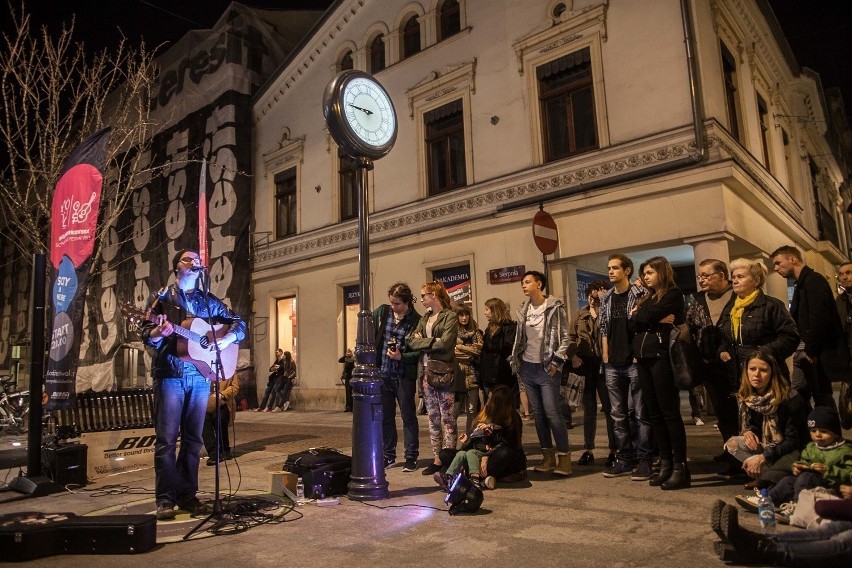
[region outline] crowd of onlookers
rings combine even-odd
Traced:
[[[483,490],[526,477],[528,466],[520,438],[525,420],[532,420],[542,457],[533,470],[569,477],[573,467],[594,464],[598,402],[605,417],[608,451],[602,476],[609,478],[625,476],[668,491],[691,487],[686,429],[681,414],[682,375],[669,339],[687,331],[695,355],[686,374],[706,391],[720,435],[721,479],[742,479],[748,489],[767,490],[777,509],[778,522],[790,522],[802,492],[821,490],[820,496],[838,497],[839,506],[818,502],[816,519],[846,518],[811,530],[765,538],[739,526],[736,508],[719,501],[713,508],[713,527],[722,539],[717,545],[721,557],[730,560],[796,565],[852,558],[852,517],[848,516],[852,493],[852,444],[844,440],[840,415],[832,391],[832,380],[848,388],[852,324],[852,263],[841,264],[837,299],[826,279],[806,265],[798,248],[785,245],[770,255],[775,271],[795,284],[790,306],[764,292],[768,272],[762,260],[737,259],[729,264],[711,258],[698,262],[698,291],[688,304],[666,257],[648,258],[636,271],[630,258],[620,253],[608,257],[607,278],[587,286],[588,303],[570,322],[563,301],[548,293],[546,275],[536,271],[524,273],[521,284],[525,299],[512,318],[505,302],[495,297],[484,302],[485,327],[480,330],[468,306],[454,306],[442,282],[425,282],[420,289],[421,316],[414,307],[417,300],[407,283],[395,283],[388,291],[388,301],[374,310],[376,362],[382,381],[384,466],[392,467],[397,461],[397,408],[403,423],[404,473],[418,470],[419,445],[416,399],[422,397],[428,417],[432,462],[422,470],[446,490],[453,475],[464,471]],[[570,375],[579,375],[583,385],[583,454],[572,464],[565,413],[564,387]],[[756,512],[758,496],[746,493],[736,497],[743,509]],[[460,415],[465,416],[463,433],[457,426]]]

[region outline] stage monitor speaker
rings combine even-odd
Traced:
[[[43,448],[43,466],[54,482],[63,487],[69,485],[85,486],[87,482],[87,444],[69,444],[57,446],[47,446]]]

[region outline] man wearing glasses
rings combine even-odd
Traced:
[[[717,425],[723,441],[739,434],[737,404],[732,394],[739,386],[731,383],[729,376],[719,358],[718,351],[724,341],[717,324],[723,309],[731,300],[733,295],[726,263],[717,259],[705,259],[700,262],[697,275],[699,291],[694,301],[687,310],[686,320],[691,333],[701,353],[704,364],[703,373],[705,387],[717,417]],[[717,475],[724,479],[729,479],[744,473],[739,462],[728,453],[724,451],[713,459],[726,463],[725,469]]]
[[[244,339],[246,332],[245,322],[216,297],[200,289],[199,280],[204,271],[197,253],[191,250],[182,250],[175,255],[172,261],[176,282],[154,294],[147,307],[148,319],[142,326],[141,336],[152,355],[152,371],[154,395],[154,419],[156,436],[155,453],[155,488],[158,520],[175,519],[175,505],[193,515],[207,515],[212,509],[196,497],[202,433],[210,387],[207,379],[195,365],[180,357],[178,338],[174,328],[188,318],[198,317],[206,319],[210,316],[214,324],[224,324],[228,332],[217,340],[220,351]],[[181,438],[180,451],[175,455],[179,433]],[[215,350],[215,345],[209,345],[208,349]]]

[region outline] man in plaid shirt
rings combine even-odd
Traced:
[[[599,318],[601,323],[602,357],[605,379],[611,403],[611,413],[617,445],[616,460],[602,473],[605,478],[631,475],[632,480],[643,481],[651,478],[651,427],[645,416],[639,383],[637,367],[631,345],[632,337],[628,329],[628,320],[639,300],[647,291],[642,287],[629,283],[634,271],[632,260],[622,254],[613,254],[608,259],[608,275],[613,287],[602,297]]]

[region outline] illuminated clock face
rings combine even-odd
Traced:
[[[389,143],[394,135],[396,127],[396,119],[392,104],[386,92],[376,83],[368,78],[357,76],[348,81],[344,86],[342,96],[343,111],[347,122],[353,133],[366,145],[377,148],[383,147]]]

